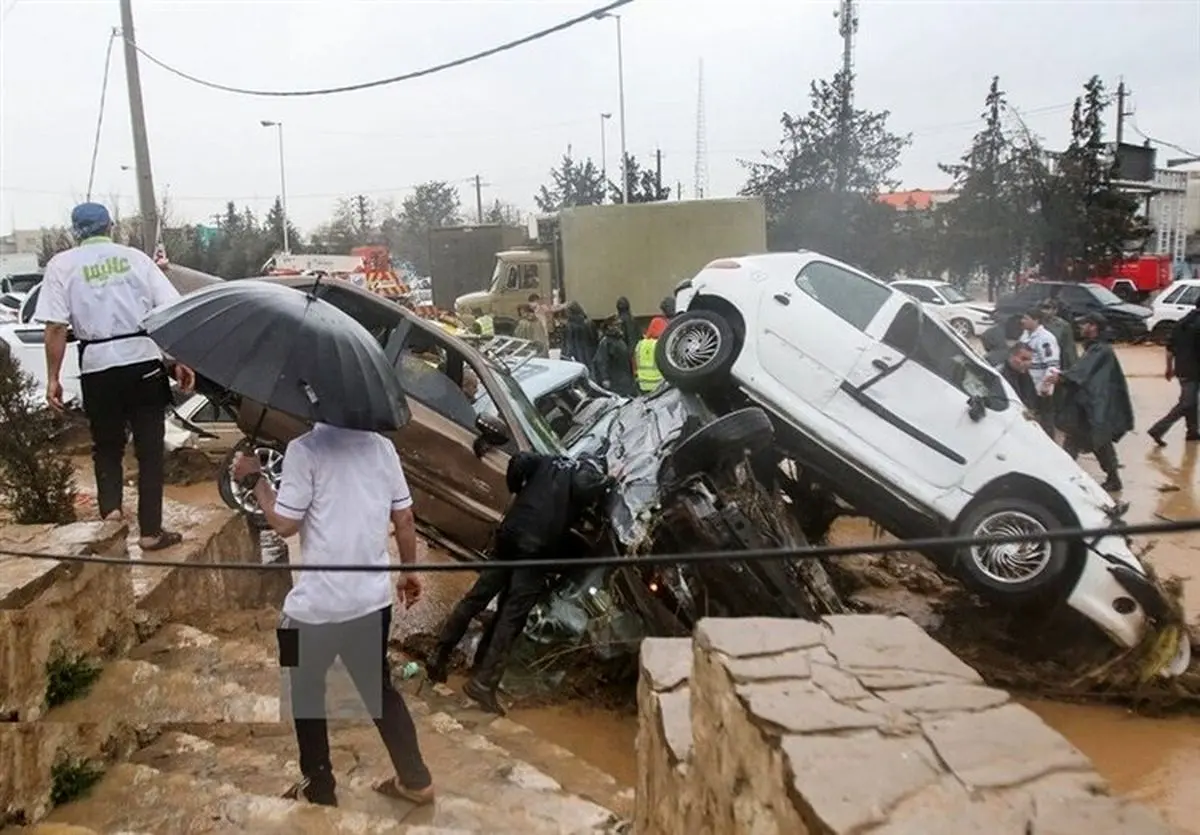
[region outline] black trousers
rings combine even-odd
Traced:
[[[496,615],[482,636],[474,658],[473,675],[479,682],[490,689],[498,687],[512,648],[523,629],[530,613],[544,593],[550,573],[542,569],[521,569],[513,571],[484,571],[446,620],[437,645],[436,660],[444,663],[465,634],[472,619],[478,616],[495,596],[499,595]],[[497,542],[495,559],[502,561],[520,559],[540,559],[546,556],[544,552],[525,552],[501,538]]]
[[[332,771],[325,706],[327,672],[336,658],[341,658],[384,743],[398,778],[405,787],[419,791],[431,785],[432,779],[421,754],[415,725],[402,697],[393,684],[387,650],[392,614],[391,606],[354,620],[330,624],[309,624],[286,620],[278,632],[281,666],[288,668],[292,695],[292,710],[298,746],[301,773],[310,781],[309,799],[326,799],[333,794],[336,784]]]
[[[1200,435],[1200,386],[1200,380],[1187,380],[1180,378],[1178,382],[1180,387],[1180,396],[1175,405],[1159,420],[1149,430],[1149,434],[1160,437],[1165,435],[1181,417],[1185,422],[1187,437],[1194,438]]]
[[[162,505],[163,501],[165,416],[170,397],[170,384],[164,364],[158,361],[116,367],[81,375],[81,389],[84,411],[89,421],[99,511],[102,517],[123,507],[123,459],[128,433],[132,435],[138,467],[138,521],[141,537],[154,537],[162,532]]]
[[[1110,442],[1098,446],[1092,451],[1105,474],[1107,478],[1116,481],[1120,480],[1118,459],[1114,444]],[[1077,459],[1083,447],[1073,436],[1067,436],[1064,440],[1064,449],[1072,459]]]

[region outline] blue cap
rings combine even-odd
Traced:
[[[113,224],[109,213],[105,206],[97,203],[88,202],[77,205],[73,210],[71,216],[72,230],[77,238],[82,239],[105,233]]]

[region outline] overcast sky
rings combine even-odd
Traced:
[[[473,175],[482,174],[484,203],[498,197],[532,210],[534,192],[569,145],[578,156],[600,157],[600,112],[614,113],[607,130],[609,168],[619,164],[616,24],[600,19],[502,55],[423,79],[358,93],[308,98],[262,99],[205,89],[141,60],[153,172],[159,196],[167,190],[177,218],[200,222],[232,198],[260,212],[268,207],[280,185],[276,134],[258,124],[263,119],[283,121],[290,215],[305,230],[327,218],[338,196],[359,193],[399,202],[412,184],[436,178],[461,183],[464,208],[474,210]],[[936,164],[957,158],[971,139],[990,79],[996,74],[1031,128],[1054,146],[1065,141],[1071,104],[1085,78],[1096,73],[1114,87],[1122,75],[1133,92],[1130,139],[1139,131],[1200,153],[1200,0],[940,0],[864,0],[856,55],[858,104],[892,111],[891,127],[914,135],[900,173],[907,188],[945,186]],[[734,195],[745,177],[737,161],[777,144],[781,111],[805,111],[809,81],[832,75],[841,61],[834,0],[637,0],[622,10],[628,150],[646,164],[662,149],[664,180],[692,195],[696,137],[698,64],[703,57],[710,195]],[[263,89],[303,89],[364,81],[436,64],[546,27],[603,4],[598,0],[134,0],[137,41],[149,53],[186,72],[220,83]],[[0,0],[0,230],[61,223],[86,190],[106,47],[119,18],[118,0]],[[136,200],[131,135],[120,42],[113,56],[93,197],[131,212]]]

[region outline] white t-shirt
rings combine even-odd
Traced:
[[[1041,393],[1044,380],[1051,369],[1057,370],[1061,369],[1060,348],[1056,338],[1044,326],[1040,325],[1033,330],[1023,332],[1019,340],[1023,344],[1028,345],[1033,355],[1029,373],[1036,389]]]
[[[385,566],[390,562],[388,543],[391,511],[412,507],[412,497],[397,453],[391,442],[379,434],[317,424],[311,431],[289,442],[284,459],[281,484],[276,500],[276,512],[283,517],[301,522],[300,535],[302,561],[309,564],[365,564]],[[392,583],[390,572],[328,572],[302,571],[283,605],[284,616],[309,624],[346,622],[392,605]]]
[[[36,321],[69,325],[78,340],[93,340],[134,333],[141,329],[144,318],[154,308],[177,300],[180,296],[151,258],[141,251],[115,243],[107,237],[94,237],[85,240],[77,247],[57,254],[47,263],[34,316]],[[89,345],[84,350],[80,370],[84,374],[161,359],[162,354],[157,345],[147,336]]]

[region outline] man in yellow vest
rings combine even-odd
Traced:
[[[666,318],[656,317],[651,322],[644,336],[637,344],[635,351],[635,373],[639,389],[643,393],[653,392],[663,381],[663,377],[656,363],[655,355],[657,342],[666,326]]]
[[[474,319],[474,323],[478,326],[479,332],[482,336],[489,337],[494,336],[494,322],[491,313],[486,313],[480,308],[476,308],[472,311]]]

